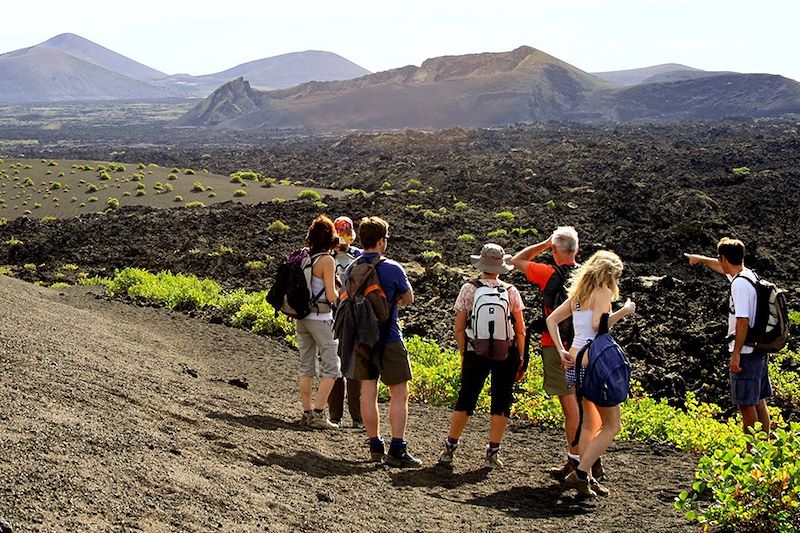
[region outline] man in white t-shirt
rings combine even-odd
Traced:
[[[749,330],[755,323],[757,300],[757,292],[752,282],[756,281],[756,275],[744,265],[745,246],[739,239],[722,238],[717,245],[717,259],[695,254],[684,254],[688,260],[690,265],[703,264],[714,271],[726,275],[730,283],[728,326],[728,350],[731,355],[730,364],[730,383],[732,399],[742,415],[745,432],[757,422],[761,423],[763,431],[770,433],[770,419],[766,401],[772,394],[768,373],[768,354],[745,344]]]

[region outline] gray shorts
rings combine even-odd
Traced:
[[[341,377],[340,368],[340,360],[337,353],[338,341],[333,338],[332,328],[333,320],[318,320],[304,319],[295,321],[298,342],[300,362],[300,375],[304,377],[317,377],[317,365],[319,365],[319,377],[325,377],[336,378]]]
[[[763,399],[772,397],[772,390],[768,373],[768,354],[757,350],[749,354],[742,354],[740,360],[741,373],[730,372],[730,384],[732,401],[734,405],[756,405]]]

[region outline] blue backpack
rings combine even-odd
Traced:
[[[624,351],[608,332],[608,314],[602,314],[599,331],[593,340],[589,341],[577,354],[575,363],[576,375],[575,391],[578,400],[581,422],[583,416],[581,399],[586,398],[596,405],[602,407],[613,407],[623,402],[628,398],[630,387],[631,366]],[[587,351],[590,359],[582,378],[580,370],[583,358]],[[580,434],[580,424],[573,444],[577,445]]]

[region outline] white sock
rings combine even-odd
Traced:
[[[580,455],[569,453],[568,452],[568,457],[579,463],[580,461]]]

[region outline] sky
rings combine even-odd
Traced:
[[[3,2],[4,31],[0,32],[0,53],[35,45],[61,33],[74,33],[146,65],[169,74],[185,73],[197,75],[219,72],[245,62],[291,52],[319,49],[336,53],[373,72],[414,64],[419,66],[425,59],[445,55],[508,51],[523,45],[532,46],[588,72],[620,70],[667,63],[679,63],[700,69],[780,74],[800,81],[800,43],[797,26],[800,15],[800,0],[403,0],[399,1],[315,0],[274,2],[254,0],[138,0],[134,2],[109,2],[105,0],[34,0]]]

